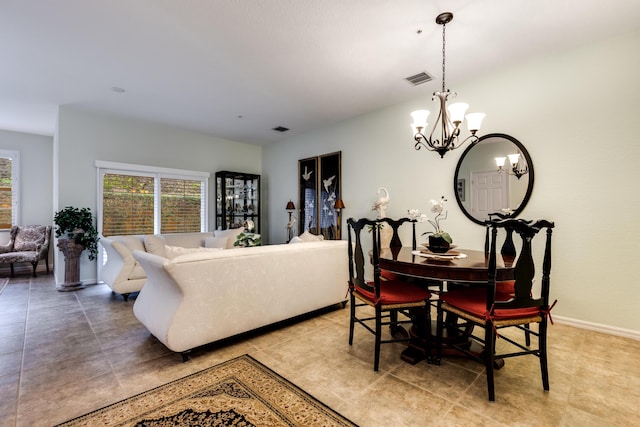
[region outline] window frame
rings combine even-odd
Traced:
[[[154,178],[154,234],[160,234],[161,226],[161,191],[160,178],[180,179],[200,181],[202,183],[201,194],[202,199],[201,206],[201,219],[200,232],[208,232],[208,215],[209,197],[208,182],[211,174],[207,172],[194,171],[125,163],[102,161],[97,160],[95,164],[97,171],[97,228],[99,233],[102,234],[103,228],[103,179],[105,174],[116,174],[152,177]]]
[[[10,159],[11,161],[11,173],[12,177],[11,190],[11,199],[12,203],[11,214],[11,226],[8,228],[0,228],[0,231],[8,232],[13,226],[18,225],[21,221],[21,206],[20,199],[21,195],[20,186],[21,188],[20,175],[21,168],[20,159],[20,151],[14,150],[0,149],[0,157]]]

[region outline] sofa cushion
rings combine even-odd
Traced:
[[[129,280],[133,280],[142,279],[146,278],[146,273],[141,265],[137,262],[135,262],[134,267],[129,274],[130,275],[126,278]]]
[[[209,252],[222,250],[224,248],[207,248],[203,247],[193,248],[186,248],[178,246],[174,246],[166,245],[165,248],[166,258],[173,259],[177,257],[182,255],[203,252]]]
[[[214,231],[214,237],[227,237],[228,239],[226,247],[228,249],[234,248],[234,244],[237,240],[237,236],[244,231],[241,227],[236,229],[218,230]]]
[[[138,250],[145,251],[144,243],[142,238],[139,236],[123,236],[122,241],[127,248],[132,252],[135,250]]]
[[[144,244],[146,252],[166,258],[165,246],[166,244],[165,240],[162,236],[156,235],[144,235]]]
[[[321,241],[324,240],[324,236],[320,235],[315,235],[308,231],[310,230],[305,230],[304,233],[299,236],[300,239],[305,242]]]
[[[204,240],[204,247],[207,248],[221,248],[223,249],[227,247],[227,245],[229,238],[227,237],[209,237]]]

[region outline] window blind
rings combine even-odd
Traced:
[[[155,181],[153,176],[144,176],[106,173],[103,178],[102,231],[103,236],[142,234],[154,234],[154,201],[155,197],[154,190]]]
[[[160,177],[160,184],[161,206],[160,210],[161,218],[160,222],[161,228],[161,233],[197,232],[201,231],[202,219],[204,215],[204,207],[203,186],[201,180],[195,180]]]

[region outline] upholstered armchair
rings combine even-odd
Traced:
[[[14,274],[14,263],[23,262],[30,262],[33,267],[33,276],[36,277],[36,270],[39,260],[45,260],[47,273],[49,273],[48,257],[50,240],[52,226],[34,225],[26,226],[13,226],[10,232],[10,239],[7,244],[0,246],[0,263],[10,263],[12,278]]]

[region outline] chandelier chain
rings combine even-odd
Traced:
[[[442,33],[442,92],[444,93],[446,89],[445,88],[445,44],[446,46],[445,34],[446,24],[443,24],[442,27],[443,28]]]

